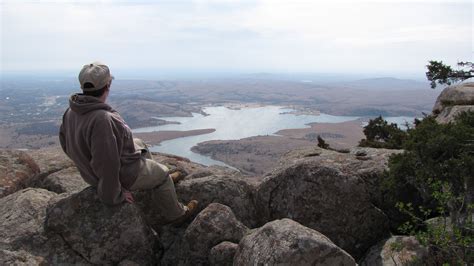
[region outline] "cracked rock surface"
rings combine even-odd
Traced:
[[[4,255],[0,256],[0,265],[22,264],[33,265],[40,262],[47,264],[86,264],[88,263],[70,249],[60,236],[47,234],[44,229],[44,223],[46,215],[46,209],[60,199],[57,194],[40,188],[28,188],[16,192],[0,199],[0,249]]]
[[[354,259],[346,252],[335,245],[330,239],[318,232],[289,219],[271,221],[262,227],[255,230],[241,240],[234,259],[234,265],[240,266],[249,265],[356,265]]]
[[[349,169],[363,169],[362,166],[369,163],[357,160],[354,155],[344,154],[328,151],[322,151],[319,155],[307,157],[303,156],[293,156],[293,163],[277,170],[272,174],[266,177],[258,189],[256,200],[262,224],[277,219],[290,218],[329,237],[333,242],[351,254],[355,259],[360,259],[365,251],[388,235],[389,229],[388,219],[384,213],[374,205],[366,182],[356,172]],[[328,160],[333,164],[327,164]],[[353,159],[348,158],[350,155]]]
[[[4,254],[0,264],[19,264],[23,261],[33,264],[102,264],[135,265],[159,264],[164,265],[229,265],[237,263],[237,254],[241,254],[238,261],[242,263],[251,258],[269,264],[279,261],[302,265],[311,261],[324,264],[342,261],[342,265],[350,265],[374,244],[383,239],[388,232],[386,216],[375,206],[379,197],[377,186],[389,155],[398,151],[359,149],[346,153],[310,148],[288,153],[278,168],[263,178],[252,180],[233,170],[202,166],[180,157],[154,154],[156,160],[165,164],[170,168],[187,174],[186,178],[175,185],[179,200],[185,204],[193,198],[199,201],[198,212],[181,226],[164,225],[152,190],[134,192],[135,204],[123,204],[112,207],[103,205],[97,197],[95,190],[84,182],[70,160],[58,149],[51,148],[44,151],[28,151],[37,169],[27,184],[33,187],[20,190],[0,199],[0,254]],[[263,253],[270,246],[283,253]],[[292,234],[292,229],[302,237]],[[331,250],[331,255],[327,255],[326,250]]]
[[[59,235],[64,239],[68,246],[88,262],[94,264],[116,264],[124,260],[132,261],[141,264],[155,264],[155,241],[154,236],[150,229],[145,223],[138,208],[132,204],[125,203],[115,206],[107,206],[101,203],[94,188],[90,187],[82,191],[61,200],[49,208],[45,224],[46,231]]]

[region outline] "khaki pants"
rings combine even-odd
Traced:
[[[176,219],[185,214],[185,207],[178,201],[173,181],[172,180],[168,173],[169,169],[164,165],[158,163],[153,160],[151,154],[146,145],[141,139],[134,138],[135,150],[142,150],[142,153],[146,153],[145,158],[147,159],[140,161],[140,168],[137,179],[130,189],[133,190],[142,190],[153,189],[157,193],[156,197],[160,212],[167,220],[171,221]]]

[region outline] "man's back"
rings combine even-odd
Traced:
[[[135,151],[132,134],[118,113],[113,110],[110,106],[102,102],[95,97],[79,94],[74,94],[70,100],[70,107],[64,114],[60,132],[60,140],[62,148],[66,153],[75,163],[85,181],[94,186],[97,186],[100,194],[103,194],[105,202],[113,204],[121,200],[121,187],[129,188],[134,182],[139,168],[140,152]]]
[[[95,62],[83,66],[78,77],[83,93],[73,94],[69,100],[70,108],[64,113],[59,135],[61,145],[64,151],[74,162],[85,181],[97,188],[97,192],[103,203],[111,205],[119,204],[123,202],[134,203],[132,190],[142,190],[153,189],[158,207],[165,220],[169,222],[180,223],[191,217],[197,211],[198,201],[192,200],[185,206],[178,201],[172,177],[170,176],[168,167],[153,160],[145,144],[139,139],[134,140],[131,131],[119,114],[106,103],[114,77],[110,73],[108,66],[99,62]]]

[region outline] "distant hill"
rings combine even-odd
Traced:
[[[429,83],[415,80],[407,79],[401,79],[389,77],[383,77],[381,78],[376,78],[362,79],[351,81],[341,82],[337,82],[329,84],[328,85],[340,87],[343,87],[359,89],[385,89],[406,90],[415,89],[413,90],[425,89],[429,89],[430,87]]]

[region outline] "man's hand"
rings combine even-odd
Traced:
[[[132,193],[130,191],[124,190],[123,189],[123,193],[125,197],[125,201],[131,204],[132,203],[134,203],[134,199]]]

